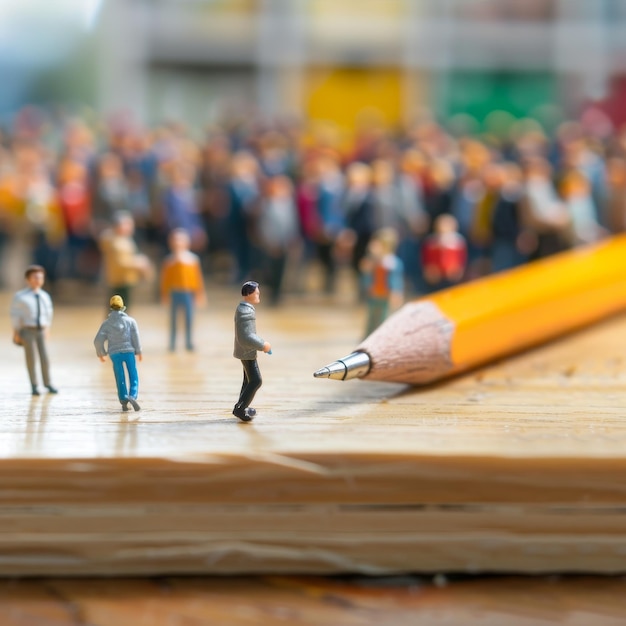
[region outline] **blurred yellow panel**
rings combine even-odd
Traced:
[[[333,122],[342,132],[352,134],[357,127],[366,123],[388,127],[396,126],[402,122],[404,99],[403,71],[393,68],[331,68],[329,69],[313,69],[309,71],[306,89],[307,98],[306,109],[309,116],[312,120]]]
[[[407,11],[407,0],[310,0],[307,4],[311,16],[318,17],[331,18],[337,15],[345,15],[353,14],[360,17],[364,16],[393,17],[404,15]],[[408,0],[409,3],[415,0]]]
[[[249,15],[257,12],[258,4],[258,0],[211,0],[208,2],[197,5],[198,10],[207,13],[222,15]]]

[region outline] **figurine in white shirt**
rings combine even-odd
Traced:
[[[55,394],[59,391],[52,385],[50,374],[50,368],[46,342],[53,317],[53,305],[50,295],[42,289],[45,279],[45,271],[43,267],[38,265],[31,265],[26,269],[25,278],[28,286],[15,294],[12,302],[10,314],[13,330],[13,342],[24,347],[27,367],[32,389],[32,395],[39,396],[36,368],[36,351],[39,356],[43,383],[50,393]]]

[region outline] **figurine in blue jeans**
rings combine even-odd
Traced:
[[[102,324],[94,340],[97,356],[104,363],[108,353],[113,365],[119,400],[123,411],[128,411],[129,402],[135,411],[141,410],[137,402],[138,388],[138,375],[136,365],[136,356],[141,362],[142,356],[137,324],[135,319],[126,314],[123,299],[118,295],[113,295],[110,300],[110,314]],[[128,375],[129,387],[126,382],[126,374]]]

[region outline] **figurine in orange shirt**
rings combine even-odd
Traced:
[[[168,240],[171,253],[163,262],[161,274],[161,297],[163,304],[170,303],[170,351],[175,351],[177,328],[177,314],[179,309],[184,310],[186,350],[190,351],[194,350],[191,336],[194,310],[196,305],[203,305],[206,299],[203,279],[199,257],[190,251],[191,240],[186,230],[182,229],[176,229],[171,232]]]

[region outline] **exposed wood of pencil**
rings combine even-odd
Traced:
[[[260,414],[250,425],[239,423],[230,413],[241,383],[241,366],[232,356],[233,295],[218,293],[211,308],[198,314],[195,354],[167,353],[166,312],[148,304],[133,310],[141,329],[145,360],[139,364],[141,413],[120,413],[110,365],[97,361],[91,340],[102,318],[102,308],[65,308],[59,304],[50,343],[53,376],[61,394],[31,399],[21,349],[11,344],[9,331],[0,340],[0,574],[220,572],[251,571],[385,572],[435,569],[545,571],[566,569],[609,572],[619,569],[626,540],[624,509],[626,502],[626,378],[623,354],[626,343],[626,317],[614,318],[578,334],[433,388],[413,389],[389,384],[320,385],[309,373],[329,350],[347,351],[360,330],[363,312],[346,305],[332,310],[316,305],[289,305],[283,309],[258,308],[258,331],[273,344],[274,354],[259,356],[264,383],[254,403]],[[6,298],[0,309],[0,323],[8,329]]]
[[[486,362],[533,346],[596,321],[626,308],[626,236],[619,236],[601,243],[561,254],[526,266],[449,289],[406,305],[358,347],[370,355],[373,367],[365,378],[413,384],[422,384],[464,371]]]

